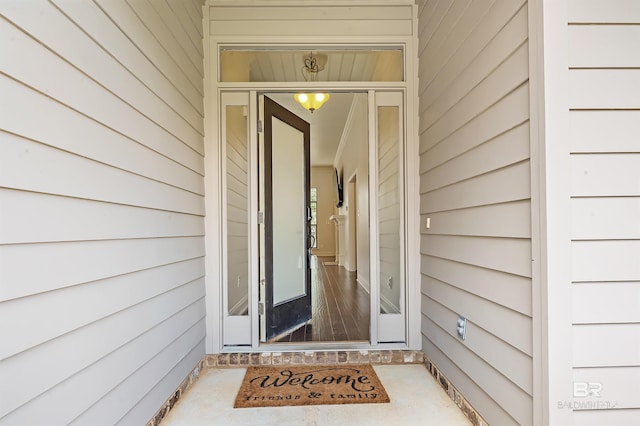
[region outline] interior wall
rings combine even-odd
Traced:
[[[97,0],[93,1],[0,1],[0,202],[3,211],[0,226],[0,424],[145,424],[205,354],[203,104],[202,3],[178,0],[162,2]]]
[[[335,214],[337,201],[337,195],[335,173],[334,168],[329,166],[316,166],[311,168],[311,186],[317,188],[317,247],[311,251],[313,254],[319,256],[336,256],[336,225],[328,219]]]
[[[356,199],[357,205],[349,208],[356,208],[357,228],[357,281],[369,292],[369,193],[368,170],[368,117],[367,94],[356,94],[342,139],[344,142],[334,163],[344,178],[344,188],[348,188],[348,179],[357,171]],[[338,213],[348,219],[347,202],[338,209]],[[345,250],[351,245],[347,238],[345,234]],[[345,200],[349,199],[345,193]],[[348,224],[343,229],[348,229]]]
[[[533,425],[533,369],[531,237],[531,193],[528,62],[528,19],[526,1],[500,0],[490,2],[424,0],[419,2],[419,88],[421,265],[423,350],[441,371],[491,425]],[[467,320],[466,341],[458,337],[456,327],[459,315]],[[430,218],[430,229],[424,226]]]

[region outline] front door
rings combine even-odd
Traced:
[[[310,124],[265,96],[264,101],[264,177],[265,269],[264,314],[266,340],[270,340],[296,329],[311,319],[310,218]]]

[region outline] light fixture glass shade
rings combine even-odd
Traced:
[[[325,93],[298,93],[294,95],[295,100],[299,103],[306,109],[313,113],[313,112],[321,107],[329,98],[329,94]]]

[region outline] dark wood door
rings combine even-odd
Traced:
[[[270,340],[304,325],[311,317],[310,233],[310,124],[265,96],[264,105],[265,210],[265,301],[266,339]]]

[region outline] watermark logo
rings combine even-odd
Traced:
[[[600,399],[602,397],[603,385],[599,382],[573,382],[573,396],[574,400],[568,401],[558,401],[557,408],[560,409],[570,409],[574,410],[587,409],[612,409],[618,406],[617,402],[613,401],[607,401]]]
[[[573,398],[583,398],[590,397],[601,398],[602,384],[598,382],[573,382]]]

